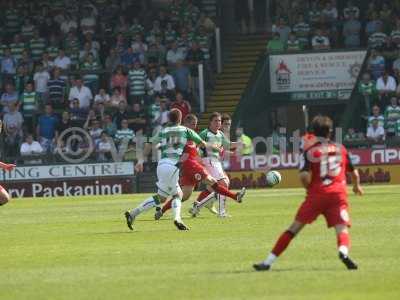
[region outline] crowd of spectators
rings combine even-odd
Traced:
[[[276,5],[276,17],[271,30],[273,34],[272,39],[268,42],[267,49],[269,53],[279,52],[318,51],[332,49],[369,49],[365,72],[361,75],[359,84],[357,88],[362,100],[362,123],[366,124],[365,128],[350,128],[344,137],[346,142],[365,143],[382,145],[390,141],[400,140],[400,85],[400,1],[363,1],[351,0],[347,1],[325,0],[295,0],[293,1],[278,1]]]
[[[193,0],[172,0],[167,10],[144,7],[146,1],[95,0],[89,1],[64,0],[46,1],[1,1],[0,36],[0,81],[2,88],[0,99],[0,107],[3,131],[2,135],[3,159],[15,159],[17,152],[26,157],[25,162],[39,162],[33,156],[37,154],[49,154],[55,151],[69,151],[71,146],[56,142],[64,130],[71,127],[79,127],[88,131],[97,149],[97,158],[103,160],[110,159],[110,146],[107,142],[110,136],[118,147],[125,138],[132,145],[137,134],[150,135],[166,123],[168,110],[172,107],[180,108],[184,115],[191,112],[191,103],[196,103],[198,75],[198,64],[203,63],[206,71],[211,72],[212,40],[215,23],[202,12]]]
[[[292,1],[278,1],[275,10],[275,19],[271,30],[274,35],[267,47],[269,52],[282,51],[321,50],[336,48],[351,48],[368,47],[381,50],[397,48],[400,43],[400,23],[397,16],[400,11],[400,1],[376,1],[372,0],[364,1],[351,0],[347,1],[325,0],[294,0]]]

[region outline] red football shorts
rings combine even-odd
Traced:
[[[343,194],[328,194],[324,195],[308,195],[298,210],[295,220],[304,224],[310,224],[316,220],[318,216],[322,214],[325,217],[328,227],[332,227],[336,225],[344,225],[351,226],[350,216],[348,211],[349,207],[348,206],[347,195]]]
[[[204,167],[201,163],[195,160],[186,160],[182,165],[182,175],[180,179],[180,185],[183,186],[195,186],[203,180],[208,176],[208,173]]]

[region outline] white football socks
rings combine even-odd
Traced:
[[[196,205],[198,209],[201,209],[203,207],[209,205],[207,204],[212,204],[213,200],[214,202],[215,196],[215,192],[212,192],[198,203]]]
[[[343,254],[343,255],[347,257],[349,252],[349,250],[347,246],[341,245],[340,247],[339,245],[338,251]]]
[[[262,262],[266,265],[267,265],[271,266],[277,258],[277,256],[272,253],[270,253],[267,258]]]
[[[173,216],[175,221],[182,222],[181,217],[181,209],[182,203],[180,198],[177,197],[173,199],[171,205],[173,212]]]
[[[218,194],[217,196],[218,206],[218,215],[220,216],[224,216],[226,213],[226,196]]]
[[[130,212],[131,216],[134,217],[135,217],[144,212],[156,206],[157,206],[156,201],[154,198],[155,197],[150,197],[143,202],[137,207]]]

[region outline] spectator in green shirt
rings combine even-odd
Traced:
[[[299,41],[296,36],[292,31],[289,35],[289,37],[286,43],[286,47],[285,47],[288,52],[293,52],[300,51],[301,49],[300,41]]]
[[[280,34],[276,32],[273,36],[273,39],[268,42],[267,47],[267,51],[268,53],[279,52],[284,51],[285,48],[283,43],[280,39]]]
[[[370,74],[368,73],[364,73],[358,87],[359,93],[363,95],[366,113],[366,115],[370,115],[371,111],[371,103],[373,103],[377,96],[376,84],[371,78]]]

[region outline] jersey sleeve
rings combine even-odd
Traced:
[[[187,129],[186,133],[187,135],[187,139],[192,141],[196,143],[197,144],[199,144],[203,142],[203,140],[200,135],[196,133],[196,132],[190,129]]]
[[[199,135],[201,139],[202,139],[207,142],[207,129],[203,129],[205,130],[201,131]]]
[[[306,172],[310,171],[311,167],[310,162],[307,157],[308,152],[306,151],[301,154],[299,158],[299,172]]]

